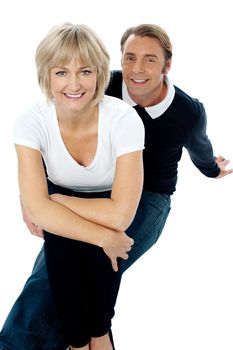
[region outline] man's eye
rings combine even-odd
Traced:
[[[135,57],[129,56],[125,58],[125,61],[128,62],[132,62],[136,59],[133,58]]]
[[[146,58],[145,61],[149,63],[154,63],[155,61],[155,59],[153,58]]]

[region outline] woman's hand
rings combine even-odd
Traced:
[[[109,231],[108,233],[104,239],[101,245],[106,255],[110,258],[113,270],[118,272],[118,268],[117,259],[119,257],[125,260],[129,259],[128,258],[128,254],[127,254],[131,249],[131,248],[134,243],[133,239],[127,236],[125,232],[120,232],[111,230],[107,230]]]

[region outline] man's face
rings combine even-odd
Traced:
[[[129,94],[135,102],[142,101],[144,105],[153,105],[161,93],[164,83],[164,76],[169,70],[171,62],[169,61],[165,62],[164,52],[159,40],[155,38],[135,36],[134,34],[131,34],[125,43],[122,55],[122,68],[123,78],[127,86]]]

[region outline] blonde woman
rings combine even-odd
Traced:
[[[22,202],[30,220],[44,230],[46,262],[50,284],[65,338],[71,349],[96,350],[110,350],[114,349],[111,333],[111,320],[114,314],[114,307],[120,283],[120,274],[117,270],[117,258],[127,259],[133,240],[124,233],[133,220],[141,194],[143,179],[142,150],[144,146],[144,128],[142,122],[132,107],[120,100],[104,95],[109,79],[109,56],[99,37],[87,26],[65,23],[51,29],[38,46],[36,54],[36,61],[39,85],[47,98],[30,108],[17,119],[14,131],[14,139],[18,160],[19,185]]]

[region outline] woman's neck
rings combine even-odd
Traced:
[[[61,109],[56,107],[56,111],[59,125],[66,128],[78,128],[76,127],[83,128],[90,127],[95,124],[97,119],[98,119],[98,112],[99,110],[98,105],[92,105],[94,106],[89,106],[88,109],[84,110],[81,112],[74,111],[74,112]]]

